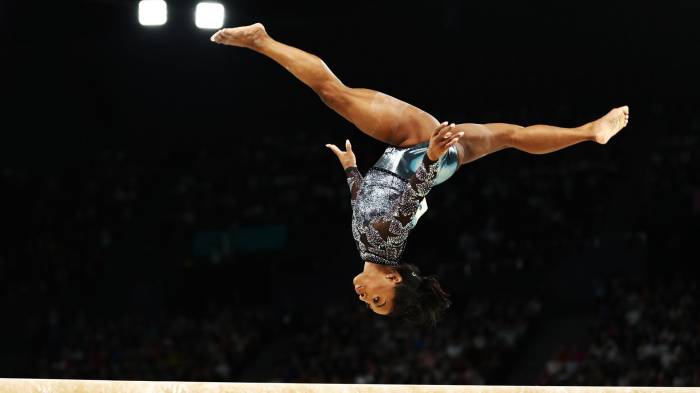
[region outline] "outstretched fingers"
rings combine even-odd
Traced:
[[[342,165],[346,169],[350,167],[356,166],[356,161],[354,153],[352,152],[352,148],[349,140],[346,139],[346,151],[340,150],[336,145],[330,144],[325,144],[337,157]]]
[[[343,153],[336,145],[332,144],[326,144],[325,146],[329,148],[334,154],[340,158],[342,153]]]

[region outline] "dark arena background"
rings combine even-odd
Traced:
[[[586,2],[348,1],[344,2],[223,0],[226,27],[262,22],[272,37],[320,56],[348,86],[372,88],[398,97],[450,122],[544,124],[572,127],[594,120],[618,105],[630,106],[630,124],[604,146],[588,142],[548,155],[532,155],[510,148],[463,166],[449,181],[430,191],[428,211],[411,235],[404,257],[429,274],[437,274],[454,303],[436,329],[411,328],[372,313],[358,300],[350,281],[363,267],[351,234],[349,192],[341,166],[324,144],[351,141],[363,174],[386,147],[357,130],[278,64],[248,50],[212,44],[210,31],[194,25],[196,1],[168,0],[168,21],[162,26],[139,25],[137,0],[85,0],[69,2],[1,2],[2,108],[0,155],[1,240],[0,255],[0,378],[380,384],[700,386],[700,314],[698,285],[700,228],[700,27],[700,2],[616,2],[596,6]]]

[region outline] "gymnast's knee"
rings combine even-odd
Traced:
[[[330,107],[334,108],[341,107],[347,104],[348,100],[348,88],[337,81],[328,80],[321,83],[315,90],[323,102]]]
[[[518,138],[522,137],[521,136],[519,131],[525,127],[518,125],[509,125],[506,127],[501,127],[494,133],[495,145],[502,147],[513,147],[517,145]]]

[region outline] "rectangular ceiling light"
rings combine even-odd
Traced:
[[[201,2],[196,6],[195,22],[197,27],[201,29],[218,29],[223,26],[224,16],[224,7],[222,4],[213,2]]]
[[[139,3],[139,21],[141,25],[148,26],[159,26],[165,24],[167,20],[167,5],[165,1],[161,0],[141,0]]]

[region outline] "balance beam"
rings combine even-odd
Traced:
[[[0,392],[5,393],[127,393],[135,392],[154,393],[262,393],[626,393],[700,393],[700,388],[668,387],[590,387],[548,386],[519,386],[433,385],[351,384],[307,384],[285,383],[220,383],[198,382],[166,382],[91,380],[29,379],[0,379]]]

